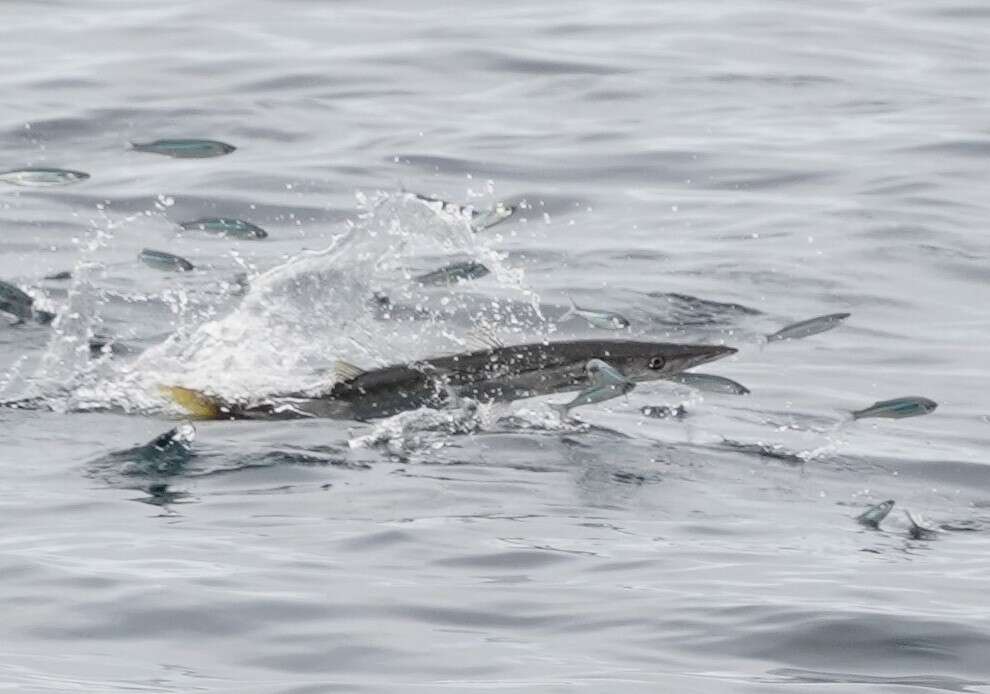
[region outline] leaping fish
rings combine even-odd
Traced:
[[[599,359],[593,359],[584,367],[588,375],[589,387],[583,390],[570,402],[553,406],[561,416],[565,416],[572,409],[579,406],[603,402],[628,393],[636,386],[635,382],[628,378],[606,362]]]
[[[414,281],[425,286],[445,286],[455,284],[459,282],[482,278],[490,273],[487,267],[476,261],[464,261],[456,263],[449,264],[438,269],[415,277]]]
[[[895,500],[888,500],[871,507],[856,517],[857,522],[868,527],[879,529],[880,524],[887,516],[893,508],[895,504]]]
[[[886,418],[897,419],[930,414],[939,406],[935,401],[921,396],[909,396],[889,400],[879,401],[868,407],[852,413],[853,419],[874,418]]]
[[[235,146],[220,141],[201,139],[162,139],[143,143],[130,143],[130,148],[135,151],[160,154],[176,158],[206,158],[220,156],[232,153],[236,150]]]
[[[67,185],[87,180],[91,177],[88,173],[72,170],[56,168],[33,167],[7,171],[0,173],[0,181],[13,185],[28,187],[49,187]]]
[[[630,324],[628,320],[620,314],[604,310],[586,309],[578,306],[572,298],[568,297],[570,303],[570,307],[567,311],[560,319],[562,321],[574,316],[580,317],[592,325],[603,329],[614,330],[621,330],[629,327]]]
[[[507,401],[571,391],[580,391],[594,385],[586,365],[593,360],[603,360],[631,383],[662,379],[686,369],[715,360],[736,352],[734,348],[717,345],[691,345],[638,341],[578,340],[574,341],[503,346],[494,344],[479,350],[365,371],[345,362],[339,362],[336,369],[338,380],[322,390],[276,395],[251,401],[229,401],[210,393],[174,386],[162,387],[162,393],[193,416],[211,419],[285,419],[323,417],[365,420],[383,417],[425,406],[437,408],[457,397],[465,397],[484,402]]]
[[[730,379],[715,375],[692,372],[686,372],[672,376],[669,380],[695,388],[699,391],[723,394],[742,395],[749,394],[750,390],[741,384]]]
[[[165,271],[175,271],[186,272],[191,271],[195,268],[192,263],[184,258],[167,252],[145,248],[139,253],[138,258],[147,265],[153,268]]]
[[[264,239],[268,237],[268,233],[260,227],[252,223],[240,219],[223,217],[210,217],[179,223],[179,227],[186,231],[196,230],[210,232],[237,239]]]
[[[517,206],[501,202],[497,202],[490,208],[486,210],[479,210],[469,205],[462,205],[430,196],[414,193],[410,193],[412,197],[431,206],[435,209],[437,205],[441,212],[468,219],[472,230],[479,232],[492,227],[511,217],[518,210]]]
[[[799,339],[825,332],[834,328],[852,314],[844,312],[820,316],[792,324],[772,334],[766,336],[766,342],[772,342]]]

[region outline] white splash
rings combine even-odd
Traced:
[[[84,282],[76,284],[57,339],[50,348],[44,371],[51,380],[72,384],[67,409],[117,407],[130,411],[170,410],[159,389],[168,384],[209,391],[233,399],[324,388],[331,384],[332,365],[340,358],[367,368],[464,349],[466,335],[478,319],[477,305],[509,329],[522,330],[527,324],[515,315],[527,310],[528,328],[539,323],[538,297],[524,286],[523,271],[507,266],[504,255],[492,249],[486,236],[474,233],[467,218],[439,214],[412,194],[378,193],[371,196],[358,195],[359,214],[326,250],[304,252],[283,264],[250,278],[248,291],[236,308],[223,317],[205,320],[212,310],[188,310],[186,298],[176,291],[162,298],[173,308],[178,326],[170,337],[129,362],[112,363],[111,373],[95,372],[88,358],[88,340],[99,321],[98,291]],[[421,287],[410,279],[425,270],[449,261],[449,255],[465,256],[485,264],[492,272],[486,282],[440,289]],[[391,302],[388,311],[376,304],[375,293],[385,293]]]

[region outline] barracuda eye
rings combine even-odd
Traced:
[[[660,370],[664,368],[666,361],[662,356],[656,356],[651,358],[647,366],[652,370]]]

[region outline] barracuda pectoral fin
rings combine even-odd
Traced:
[[[334,366],[334,373],[335,377],[338,382],[346,382],[357,378],[366,373],[363,369],[343,360],[338,360]]]
[[[206,419],[219,419],[231,411],[231,407],[220,398],[197,390],[178,386],[161,386],[159,390],[163,395],[182,408],[191,416]]]

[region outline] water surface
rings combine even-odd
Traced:
[[[7,606],[0,649],[0,682],[19,692],[673,691],[990,692],[990,616],[984,608],[990,562],[990,410],[986,344],[990,319],[987,168],[990,155],[988,11],[974,3],[617,2],[592,8],[550,0],[536,4],[355,2],[10,2],[2,10],[0,137],[4,167],[60,166],[93,176],[69,188],[0,190],[0,273],[62,316],[55,326],[0,327],[2,397],[42,391],[57,411],[0,410],[0,597]],[[176,424],[155,386],[179,382],[236,396],[309,386],[340,357],[366,367],[460,349],[480,316],[508,341],[603,336],[578,319],[556,324],[571,296],[580,304],[623,313],[639,338],[730,343],[741,352],[706,369],[749,386],[751,396],[702,395],[678,385],[642,384],[629,397],[574,412],[583,423],[559,424],[541,399],[473,419],[467,435],[421,415],[382,422],[201,422],[189,454],[152,466],[131,451]],[[498,199],[526,203],[518,216],[479,235],[403,194],[403,189],[485,207]],[[128,151],[127,142],[202,136],[238,146],[231,156],[190,161]],[[928,418],[847,422],[849,410],[912,393],[938,401]],[[413,289],[406,279],[465,257],[486,263],[493,275],[456,288]],[[177,229],[178,221],[235,216],[266,228],[270,238],[247,242]],[[764,347],[762,336],[810,316],[849,311],[853,316],[833,332]],[[187,257],[198,270],[163,274],[136,259],[146,246]],[[85,340],[99,332],[133,346],[132,356],[92,361]],[[869,505],[890,498],[898,504],[878,533],[851,520]],[[910,540],[904,508],[945,529],[931,540]],[[397,313],[383,320],[364,299],[378,289],[394,297]],[[645,419],[641,406],[685,404],[685,419]],[[72,269],[71,282],[40,278]],[[233,278],[248,273],[247,295]]]

